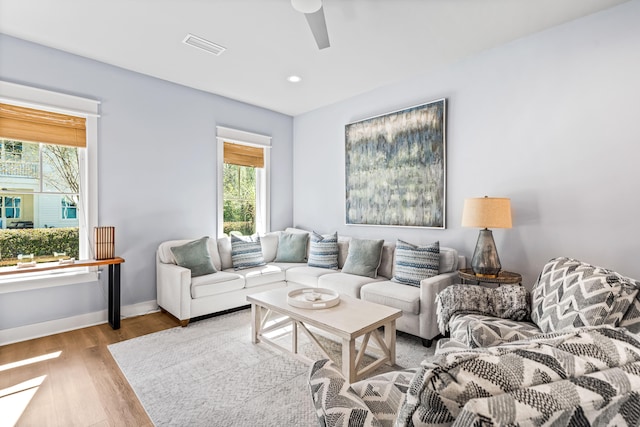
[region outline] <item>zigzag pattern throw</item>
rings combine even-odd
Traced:
[[[622,318],[630,307],[640,288],[640,283],[612,271],[565,257],[560,257],[552,260],[545,265],[532,292],[532,309],[531,318],[544,333],[585,326],[607,325],[618,326]]]

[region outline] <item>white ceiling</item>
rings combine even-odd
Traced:
[[[295,11],[287,0],[0,0],[0,32],[145,74],[292,115],[297,115],[451,63],[478,52],[621,3],[628,0],[323,0],[331,48],[318,50],[303,15]],[[228,48],[221,56],[217,57],[181,43],[188,32]],[[303,76],[302,83],[292,84],[285,80],[291,73]]]

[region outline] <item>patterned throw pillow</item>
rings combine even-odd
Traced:
[[[314,231],[311,235],[311,242],[307,266],[331,269],[338,270],[338,239],[337,232],[326,235],[320,235]]]
[[[194,277],[215,273],[217,272],[212,262],[212,260],[208,250],[207,243],[210,238],[206,236],[199,239],[180,246],[171,247],[170,249],[176,260],[177,265],[191,270],[191,276]]]
[[[265,265],[261,244],[259,235],[254,238],[248,237],[239,237],[232,234],[231,239],[232,250],[231,254],[233,266],[235,270],[245,269]]]
[[[635,281],[609,270],[565,257],[551,259],[544,267],[532,292],[532,321],[544,332],[560,331],[567,328],[606,325],[618,326],[638,293],[639,284]]]
[[[421,280],[435,276],[439,273],[439,263],[440,257],[439,240],[429,245],[419,246],[398,239],[395,252],[395,273],[392,281],[409,285],[419,287]]]

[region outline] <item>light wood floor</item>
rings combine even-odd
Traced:
[[[155,313],[122,320],[120,330],[114,330],[107,324],[86,328],[0,347],[0,427],[11,426],[152,426],[151,421],[108,350],[106,345],[177,326],[179,322],[167,313]]]

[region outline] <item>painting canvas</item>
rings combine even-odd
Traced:
[[[446,172],[446,99],[439,100],[348,124],[345,129],[346,191],[346,223],[354,225],[377,225],[440,228],[445,228]]]

